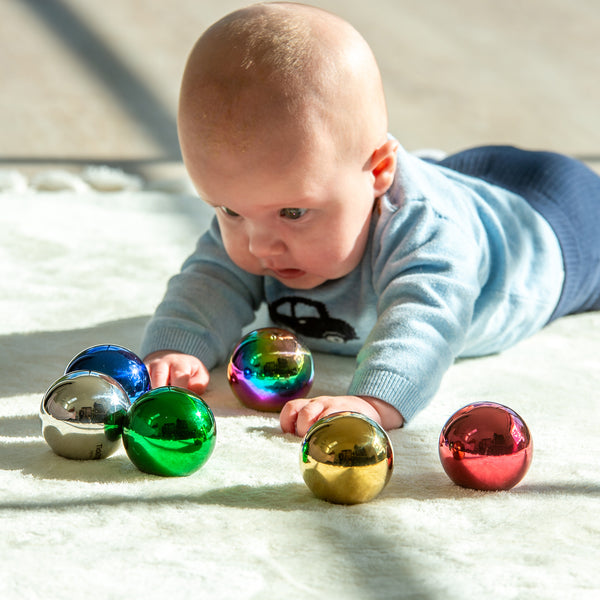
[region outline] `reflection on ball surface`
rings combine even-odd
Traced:
[[[344,504],[353,504],[366,502],[376,497],[387,485],[393,470],[393,449],[387,433],[375,422],[361,414],[343,411],[319,420],[309,429],[302,443],[300,461],[304,481],[316,497],[333,503]]]
[[[279,411],[287,401],[297,398],[306,397],[312,385],[314,374],[313,360],[310,350],[300,343],[294,334],[282,329],[270,327],[252,331],[240,341],[234,350],[228,364],[227,375],[233,393],[243,404],[252,409],[264,411]]]
[[[98,345],[86,349],[73,358],[66,368],[65,373],[76,371],[93,371],[106,374],[118,381],[125,390],[132,403],[144,393],[150,390],[150,376],[143,362],[136,354],[125,348],[115,345]]]
[[[123,419],[130,405],[130,400],[121,386],[113,378],[101,373],[75,371],[67,374],[53,383],[44,396],[40,408],[43,437],[56,454],[67,458],[84,460],[105,458],[117,450],[122,430]]]
[[[201,468],[209,458],[216,444],[216,425],[213,413],[206,403],[197,395],[187,390],[169,386],[154,389],[140,397],[130,408],[125,419],[123,430],[123,441],[127,454],[133,463],[142,471],[152,474],[164,476],[186,476]]]
[[[445,424],[439,437],[439,455],[443,468],[453,482],[460,486],[481,490],[508,490],[521,481],[530,466],[533,450],[533,443],[528,427],[519,415],[506,406],[491,402],[482,402],[469,405],[457,411]]]

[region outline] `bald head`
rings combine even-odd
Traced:
[[[278,146],[291,136],[301,139],[317,131],[327,131],[336,147],[337,156],[345,157],[349,153],[367,154],[385,139],[387,131],[387,114],[379,70],[369,46],[359,33],[343,19],[317,8],[293,3],[268,3],[254,5],[231,13],[210,27],[198,40],[189,57],[182,82],[178,121],[180,139],[185,163],[233,149],[250,157]]]

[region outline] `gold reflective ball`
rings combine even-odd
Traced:
[[[388,435],[377,423],[359,413],[343,412],[334,414],[319,420],[309,429],[302,443],[300,461],[304,481],[316,497],[336,504],[356,504],[370,501],[382,491],[389,481],[393,470],[393,449]]]

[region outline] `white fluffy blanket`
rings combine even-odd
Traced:
[[[598,457],[600,413],[600,313],[566,318],[502,355],[461,362],[451,368],[433,404],[404,429],[390,434],[395,450],[395,470],[390,483],[378,499],[364,505],[338,506],[315,499],[303,482],[299,464],[300,439],[280,433],[277,417],[245,409],[231,396],[222,368],[215,372],[205,400],[214,408],[218,429],[217,448],[203,469],[186,478],[161,478],[143,474],[133,466],[122,449],[104,461],[71,461],[54,455],[42,438],[38,412],[41,397],[74,354],[91,345],[114,342],[137,350],[144,323],[161,297],[168,277],[177,270],[211,215],[186,189],[147,189],[137,180],[118,173],[92,171],[81,176],[47,175],[25,180],[18,172],[0,176],[1,283],[0,316],[0,598],[135,598],[288,599],[335,598],[364,600],[402,598],[593,598],[600,589],[600,461]],[[529,424],[535,447],[531,469],[522,483],[509,492],[479,492],[456,487],[442,470],[437,453],[438,434],[448,417],[462,405],[481,400],[494,400],[513,407]],[[352,372],[353,360],[317,355],[315,393],[343,393]]]

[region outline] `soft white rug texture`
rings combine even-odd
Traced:
[[[507,599],[597,598],[600,590],[600,461],[598,456],[600,412],[600,313],[565,318],[501,355],[459,362],[450,369],[434,402],[405,429],[391,432],[396,466],[390,483],[377,500],[358,506],[337,506],[315,499],[304,484],[299,467],[300,439],[281,433],[276,415],[254,412],[241,406],[229,391],[223,367],[214,372],[210,389],[204,396],[217,417],[218,441],[213,457],[201,470],[186,478],[161,478],[143,474],[134,467],[123,450],[102,461],[72,461],[54,455],[42,438],[38,410],[42,395],[76,353],[93,344],[112,343],[138,349],[144,324],[162,296],[168,277],[177,271],[212,215],[186,187],[157,186],[154,191],[124,174],[98,171],[75,177],[53,173],[28,180],[13,172],[0,176],[0,282],[0,598],[89,599],[131,598],[292,599],[497,598]],[[515,409],[529,425],[535,445],[532,467],[522,483],[509,492],[480,492],[456,487],[443,472],[437,454],[438,433],[450,415],[465,404],[485,400],[498,401]],[[314,394],[344,392],[353,370],[353,359],[317,355]]]

